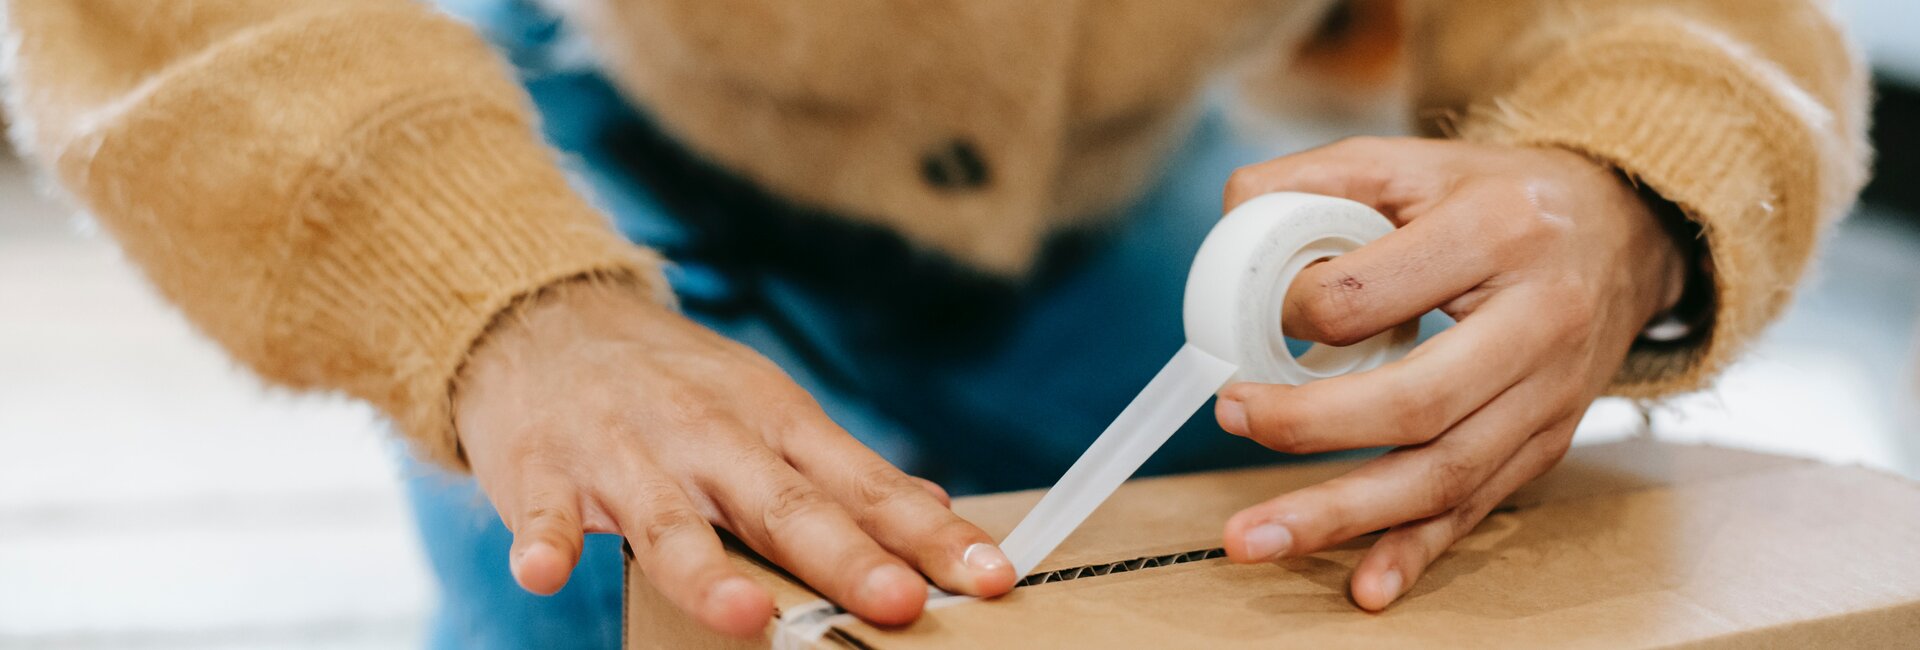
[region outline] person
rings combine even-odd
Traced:
[[[1301,340],[1345,345],[1437,309],[1458,322],[1384,368],[1300,386],[1232,385],[1154,461],[1153,472],[1275,460],[1275,454],[1392,447],[1350,474],[1253,505],[1224,524],[1223,545],[1236,563],[1302,555],[1384,528],[1351,577],[1352,600],[1368,611],[1388,607],[1505,496],[1558,461],[1587,405],[1601,393],[1648,399],[1704,386],[1782,309],[1825,227],[1845,212],[1865,173],[1865,70],[1824,3],[1795,0],[1412,1],[1400,8],[1410,95],[1423,137],[1361,137],[1290,155],[1254,147],[1223,124],[1217,87],[1282,63],[1327,22],[1330,1],[787,3],[703,0],[448,3],[469,21],[402,0],[44,0],[6,3],[8,103],[16,146],[94,217],[194,325],[265,379],[288,387],[346,393],[382,408],[419,458],[408,483],[444,596],[433,638],[447,647],[604,645],[618,640],[619,541],[583,533],[621,533],[646,579],[698,622],[733,635],[757,634],[773,613],[768,594],[730,568],[720,530],[861,616],[887,625],[915,619],[932,585],[987,597],[1009,591],[1017,578],[989,535],[949,511],[946,491],[1038,486],[1052,480],[1180,342],[1178,299],[1185,266],[1219,209],[1281,189],[1348,197],[1377,207],[1398,226],[1388,237],[1308,269],[1287,293],[1283,327]]]

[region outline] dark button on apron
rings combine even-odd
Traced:
[[[986,185],[990,181],[989,170],[975,146],[965,139],[955,139],[926,154],[921,160],[921,170],[924,180],[934,188],[953,191],[977,189]]]

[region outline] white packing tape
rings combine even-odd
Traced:
[[[771,646],[773,650],[803,650],[810,648],[832,628],[853,621],[855,616],[827,600],[821,599],[790,608],[776,620]],[[975,597],[949,593],[930,585],[924,609],[930,611],[977,600]]]
[[[1189,343],[1240,368],[1234,379],[1263,383],[1294,384],[1371,369],[1406,355],[1418,336],[1418,323],[1410,323],[1347,347],[1316,345],[1296,359],[1288,349],[1281,330],[1281,317],[1287,290],[1297,275],[1313,262],[1349,252],[1394,230],[1393,223],[1366,205],[1346,199],[1301,193],[1274,193],[1253,198],[1232,210],[1212,229],[1194,260],[1186,287],[1183,317]]]
[[[1285,296],[1295,277],[1311,263],[1349,252],[1394,230],[1393,223],[1369,207],[1346,199],[1298,193],[1275,193],[1254,198],[1235,208],[1213,227],[1195,258],[1186,287],[1183,315],[1188,341],[1000,544],[1021,575],[1035,568],[1219,389],[1232,380],[1293,384],[1371,369],[1406,355],[1417,339],[1418,323],[1410,323],[1347,347],[1316,345],[1296,359],[1287,348],[1281,325]],[[774,648],[807,648],[852,616],[825,599],[790,609],[776,624]],[[930,588],[928,609],[973,601]]]
[[[1282,310],[1291,281],[1310,263],[1354,250],[1394,230],[1392,222],[1365,205],[1345,199],[1298,193],[1276,193],[1256,197],[1235,208],[1214,226],[1200,248],[1188,276],[1183,313],[1188,341],[1001,543],[1020,575],[1033,570],[1220,388],[1233,379],[1266,383],[1298,384],[1336,375],[1367,370],[1405,355],[1417,339],[1418,323],[1408,324],[1347,347],[1316,345],[1296,360],[1282,335]]]
[[[772,650],[803,650],[810,647],[835,625],[850,619],[851,615],[829,601],[822,599],[791,608],[785,612],[776,620],[771,645]]]
[[[1113,492],[1123,483],[1235,374],[1237,367],[1189,344],[1183,346],[1087,449],[1000,544],[1019,577],[1029,574]]]

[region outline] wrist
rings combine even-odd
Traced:
[[[648,289],[620,277],[581,276],[552,284],[524,296],[499,314],[471,349],[461,376],[463,382],[482,380],[491,375],[556,355],[566,346],[627,329],[646,330],[648,323],[676,314],[670,307],[660,304]]]
[[[1603,226],[1611,232],[1613,257],[1602,262],[1627,281],[1617,306],[1627,308],[1623,318],[1640,329],[1660,320],[1680,303],[1688,287],[1690,251],[1699,231],[1676,206],[1611,163],[1576,150],[1559,147],[1541,147],[1571,163],[1564,180],[1576,187],[1586,202],[1610,220]]]
[[[471,348],[457,373],[450,399],[454,417],[454,437],[464,459],[466,440],[464,421],[471,421],[474,406],[510,396],[525,386],[515,386],[537,373],[543,361],[558,360],[566,354],[565,346],[591,340],[608,327],[643,327],[656,316],[673,316],[673,308],[660,304],[651,290],[624,276],[583,275],[557,282],[522,296],[497,315]]]
[[[1712,313],[1712,286],[1710,262],[1699,225],[1687,217],[1683,209],[1654,190],[1621,172],[1618,177],[1633,189],[1664,235],[1665,242],[1660,269],[1660,298],[1639,338],[1642,343],[1668,344],[1689,340],[1705,330]]]

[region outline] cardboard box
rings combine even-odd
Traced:
[[[770,629],[757,643],[712,636],[672,608],[628,565],[627,647],[720,648],[783,645],[824,648],[1176,647],[1389,646],[1541,647],[1545,646],[1920,647],[1920,484],[1875,471],[1717,448],[1631,441],[1574,449],[1558,468],[1514,496],[1436,564],[1411,592],[1383,614],[1364,613],[1346,595],[1349,573],[1374,535],[1307,557],[1272,564],[1234,565],[1214,554],[1224,519],[1246,505],[1339,474],[1352,463],[1312,464],[1139,480],[1125,486],[1038,569],[1065,579],[1021,587],[1001,599],[965,602],[929,612],[913,625],[885,630],[842,615],[814,641]],[[954,509],[997,536],[1006,534],[1039,496],[1036,491],[959,499]],[[744,571],[770,588],[784,613],[817,601],[819,596],[744,554],[736,557]]]

